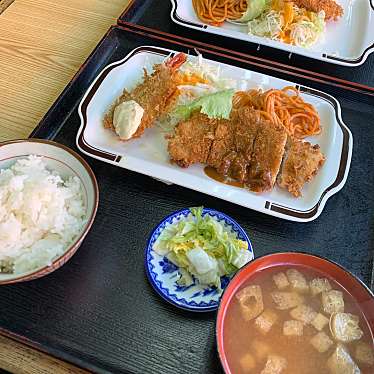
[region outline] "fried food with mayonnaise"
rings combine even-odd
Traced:
[[[106,114],[104,118],[104,127],[115,130],[115,126],[113,119],[115,109],[119,104],[133,101],[140,105],[143,110],[143,114],[141,118],[140,123],[136,124],[137,128],[130,138],[140,137],[144,132],[146,128],[150,128],[163,114],[167,113],[175,102],[178,96],[178,69],[186,60],[186,54],[180,53],[161,64],[155,65],[153,73],[150,76],[144,68],[144,80],[131,91],[124,90],[121,96],[117,99],[115,103]]]

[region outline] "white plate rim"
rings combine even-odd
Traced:
[[[325,101],[332,106],[335,114],[335,118],[343,136],[343,143],[340,155],[340,164],[337,177],[333,183],[321,193],[319,201],[310,209],[303,211],[298,210],[294,208],[274,203],[265,199],[263,207],[251,206],[250,208],[275,217],[297,222],[308,222],[314,220],[321,214],[326,203],[329,198],[342,189],[347,179],[351,161],[353,144],[353,140],[352,133],[342,120],[341,113],[341,106],[337,99],[331,95],[313,88],[300,85],[290,81],[296,88],[300,89],[301,92],[316,96]],[[82,98],[78,107],[78,111],[81,122],[76,138],[76,145],[81,152],[91,157],[111,164],[147,175],[156,178],[160,178],[151,173],[126,166],[120,163],[124,155],[111,153],[93,146],[88,143],[84,137],[84,130],[87,125],[87,107],[92,98],[100,85],[111,70],[123,64],[137,54],[142,52],[155,53],[166,57],[179,51],[148,45],[144,45],[133,49],[122,59],[111,63],[104,68],[97,76],[91,84]],[[166,178],[162,178],[164,181],[173,183],[235,203],[236,202],[218,195],[201,190],[198,186],[191,186],[180,182],[170,181]],[[263,74],[267,76],[272,77],[271,75]],[[228,65],[235,67],[235,65]]]

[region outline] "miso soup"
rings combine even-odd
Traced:
[[[263,374],[307,374],[311,373],[322,374],[374,374],[374,352],[373,339],[367,322],[359,306],[352,296],[334,280],[312,269],[301,266],[278,266],[257,273],[235,293],[228,308],[223,333],[226,356],[232,374],[258,373]]]

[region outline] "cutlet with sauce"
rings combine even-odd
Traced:
[[[257,122],[250,115],[251,111],[246,108],[235,111],[235,115],[232,115],[233,119],[233,146],[230,151],[226,153],[217,169],[220,174],[236,179],[242,183],[246,183],[248,178],[248,170],[252,157],[254,142],[257,134],[258,126]]]
[[[247,107],[232,111],[230,120],[220,119],[211,119],[196,110],[189,119],[181,122],[175,127],[174,134],[168,137],[168,149],[171,161],[184,168],[196,163],[206,164],[216,169],[219,174],[225,177],[234,179],[240,182],[252,191],[260,193],[271,190],[276,182],[282,188],[286,189],[296,197],[300,197],[303,186],[313,178],[323,164],[325,159],[318,146],[307,142],[290,138],[283,127],[263,118],[259,111]]]
[[[249,108],[243,108],[237,112],[234,121],[234,145],[229,153],[227,152],[217,170],[223,175],[231,177],[238,180],[243,183],[251,190],[255,192],[262,192],[270,190],[273,188],[281,163],[287,138],[287,134],[282,126],[276,125],[260,116],[260,112]]]
[[[228,152],[234,148],[234,137],[235,133],[234,124],[231,117],[231,120],[219,120],[216,124],[214,135],[214,139],[212,143],[206,164],[216,169],[220,167],[222,160]]]
[[[261,118],[258,111],[246,109],[247,111],[246,116],[250,122],[251,121],[257,125],[257,131],[253,146],[253,150],[248,173],[247,183],[250,189],[255,192],[262,192],[271,190],[275,183],[277,175],[278,174],[284,152],[287,139],[287,134],[283,126],[275,124],[268,120]]]
[[[209,119],[206,115],[195,112],[189,120],[180,122],[176,127],[174,135],[169,138],[168,150],[172,160],[181,166],[186,167],[194,163],[204,163],[215,168],[220,174],[237,180],[245,184],[251,190],[257,192],[263,192],[271,189],[274,185],[282,159],[287,136],[286,131],[280,126],[275,125],[270,121],[262,119],[258,111],[248,108],[244,108],[231,114],[231,120]]]

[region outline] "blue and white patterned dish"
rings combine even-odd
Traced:
[[[163,219],[155,228],[152,232],[148,241],[145,253],[145,267],[148,278],[151,284],[159,295],[167,301],[180,308],[192,311],[203,312],[217,310],[222,293],[217,291],[216,287],[209,287],[198,284],[194,284],[186,287],[179,286],[176,282],[179,277],[178,268],[165,257],[158,254],[153,250],[153,246],[159,236],[165,227],[177,221],[183,217],[187,217],[190,213],[190,209],[185,209],[175,212]],[[203,215],[208,214],[229,227],[237,234],[238,238],[248,243],[248,249],[251,253],[251,260],[254,258],[252,246],[250,241],[246,233],[236,221],[221,212],[207,208],[203,208]],[[221,277],[221,288],[224,289],[230,280],[230,277]]]

